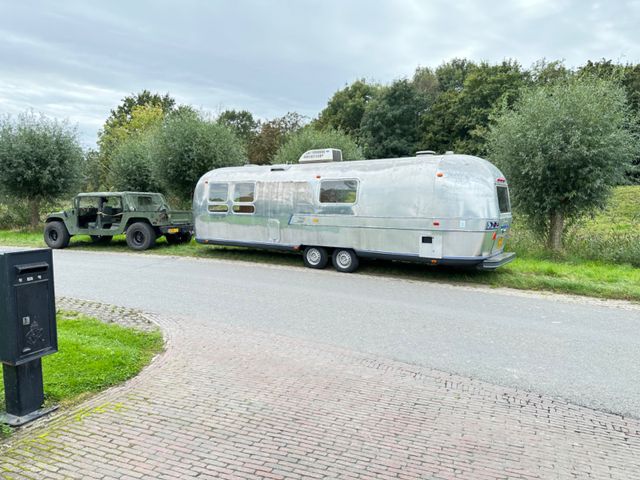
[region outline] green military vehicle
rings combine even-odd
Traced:
[[[163,195],[159,193],[135,192],[94,192],[78,194],[73,201],[73,209],[47,215],[44,237],[46,243],[50,248],[66,248],[72,235],[89,235],[95,243],[108,243],[114,235],[125,234],[128,246],[134,250],[145,250],[153,246],[157,238],[164,235],[169,244],[187,243],[191,240],[193,229],[193,220],[192,213],[188,211],[171,211]]]

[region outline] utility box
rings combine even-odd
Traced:
[[[57,407],[42,408],[44,399],[41,357],[56,352],[58,348],[55,309],[53,260],[51,250],[46,249],[34,250],[14,250],[0,249],[0,361],[3,365],[6,413],[0,416],[0,420],[12,426],[19,426],[47,414]]]
[[[0,249],[0,362],[13,366],[21,365],[57,351],[57,332],[56,328],[53,266],[51,250],[47,249],[21,251]]]

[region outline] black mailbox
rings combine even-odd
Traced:
[[[54,280],[52,254],[50,249],[32,250],[14,250],[0,249],[0,361],[3,365],[6,412],[2,417],[4,422],[14,426],[18,426],[46,414],[54,408],[41,409],[44,399],[41,358],[58,350],[55,311]]]
[[[53,268],[51,249],[41,250],[15,251],[0,250],[0,333],[0,362],[14,366],[20,365],[57,351],[57,333],[56,329]]]

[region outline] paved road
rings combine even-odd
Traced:
[[[216,322],[320,342],[480,379],[496,384],[526,389],[606,411],[640,417],[640,309],[614,307],[553,297],[515,295],[501,290],[477,289],[337,272],[236,262],[189,259],[145,255],[90,253],[68,250],[55,252],[57,294],[127,306],[165,315],[190,315],[199,321]]]

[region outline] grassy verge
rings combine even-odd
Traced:
[[[58,404],[65,406],[81,401],[89,395],[122,382],[136,375],[148,364],[155,354],[162,350],[163,342],[160,331],[148,333],[112,324],[108,324],[70,312],[59,312],[58,317],[58,334],[59,352],[42,358],[45,395],[45,404]],[[0,433],[6,435],[11,431],[6,426]],[[4,410],[4,395],[0,401],[0,410]],[[0,377],[0,391],[4,390]]]
[[[376,275],[395,276],[417,280],[475,284],[531,290],[549,291],[590,296],[601,298],[622,299],[640,302],[640,269],[628,264],[618,264],[595,260],[591,261],[573,257],[553,258],[544,253],[529,252],[518,250],[519,258],[510,264],[493,272],[464,271],[441,268],[431,268],[427,266],[380,261],[364,262],[359,272]],[[147,252],[152,254],[246,261],[287,265],[302,266],[302,259],[296,255],[237,248],[198,245],[194,242],[186,245],[172,246],[161,240],[155,248]],[[127,247],[123,237],[116,237],[110,245],[93,245],[88,237],[73,237],[70,248],[91,251],[131,252]],[[27,233],[0,231],[0,245],[7,245],[40,247],[44,246],[40,233]]]

